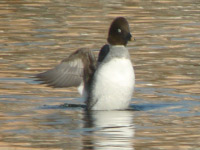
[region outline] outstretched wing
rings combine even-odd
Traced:
[[[95,58],[93,54],[90,50],[85,48],[81,48],[76,51],[67,58],[65,59],[58,65],[54,68],[42,73],[36,75],[36,78],[43,83],[54,87],[64,87],[79,86],[83,80],[84,72],[86,65],[85,67],[85,63],[95,63],[93,62],[89,62],[88,58],[93,60],[91,61],[95,61]]]

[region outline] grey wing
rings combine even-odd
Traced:
[[[36,75],[36,79],[37,77],[39,81],[42,81],[42,83],[47,84],[50,86],[57,87],[66,87],[75,86],[79,86],[83,80],[83,70],[84,68],[82,60],[79,58],[75,59],[71,59],[73,60],[67,59],[62,62],[54,68],[40,74]]]

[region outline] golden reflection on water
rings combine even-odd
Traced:
[[[96,1],[91,0],[87,1],[82,1],[46,0],[35,1],[31,0],[0,0],[0,105],[1,107],[0,118],[1,125],[0,130],[0,149],[35,149],[39,147],[42,149],[85,149],[95,147],[95,142],[105,137],[98,134],[95,124],[84,128],[84,124],[89,121],[84,119],[82,110],[53,109],[44,109],[43,105],[57,106],[73,99],[79,97],[76,88],[58,89],[54,89],[41,85],[34,81],[30,76],[54,66],[76,49],[80,47],[89,47],[92,49],[99,49],[106,41],[108,28],[113,18],[117,16],[125,16],[129,21],[132,33],[136,41],[131,41],[128,45],[135,68],[136,78],[136,90],[133,99],[133,104],[148,108],[141,111],[137,111],[130,115],[132,119],[135,133],[131,144],[133,148],[138,149],[146,148],[149,149],[192,149],[200,147],[199,143],[200,139],[199,127],[200,71],[199,67],[200,61],[200,34],[199,30],[200,26],[200,2],[195,0],[189,1],[184,0],[180,1],[171,0],[165,1],[152,1],[148,0],[134,1],[128,0],[106,1],[102,0]],[[159,106],[171,103],[168,107],[164,108]],[[124,138],[126,142],[131,140]],[[91,129],[93,132],[86,132]]]

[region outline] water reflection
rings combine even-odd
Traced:
[[[112,150],[132,150],[135,148],[133,147],[134,129],[133,119],[134,119],[133,111],[92,111],[92,112],[86,114],[86,124],[85,124],[87,128],[95,128],[95,129],[92,133],[92,137],[90,142],[93,146],[95,150],[107,150],[105,149]],[[88,147],[84,148],[87,149]]]

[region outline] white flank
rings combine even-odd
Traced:
[[[79,88],[77,88],[79,93],[82,97],[82,100],[85,101],[87,100],[88,96],[88,94],[84,87],[84,83],[82,81],[81,84],[77,87]]]
[[[135,77],[133,68],[132,64],[130,60],[125,58],[115,58],[104,64],[102,65],[104,66],[99,67],[95,74],[96,82],[92,90],[93,94],[93,100],[97,100],[96,104],[94,105],[92,109],[95,110],[110,110],[125,109],[128,107],[133,93],[135,81]]]

